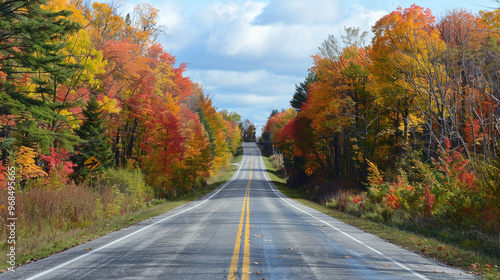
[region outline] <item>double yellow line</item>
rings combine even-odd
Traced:
[[[250,226],[249,222],[250,218],[249,209],[249,203],[250,189],[252,177],[253,161],[253,155],[251,158],[251,165],[249,179],[247,185],[244,199],[241,214],[239,226],[234,249],[228,279],[236,279],[237,272],[242,239],[244,240],[243,259],[242,270],[241,275],[241,279],[249,279],[249,260],[250,246],[249,242],[250,234]],[[245,235],[243,239],[243,225]]]

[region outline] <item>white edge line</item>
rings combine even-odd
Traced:
[[[292,207],[323,223],[339,232],[340,233],[348,237],[354,241],[364,246],[370,250],[384,257],[390,261],[411,273],[420,278],[420,279],[429,280],[427,277],[415,271],[403,264],[398,261],[391,258],[387,256],[381,252],[368,245],[348,234],[344,232],[338,228],[316,217],[310,213],[293,205],[288,201],[282,197],[277,189],[273,188],[273,186],[270,182],[271,180],[267,173],[262,156],[261,155],[260,160],[261,169],[264,171],[264,177],[273,192],[282,200]]]
[[[212,198],[216,195],[222,190],[230,183],[235,180],[239,173],[243,165],[243,159],[239,165],[237,172],[232,176],[230,180],[223,184],[218,191],[213,194],[205,200],[194,206],[172,215],[167,217],[152,224],[135,231],[114,241],[88,252],[85,254],[81,255],[59,265],[52,268],[39,273],[28,278],[25,280],[31,280],[36,279],[50,273],[63,267],[67,265],[75,262],[92,254],[100,251],[115,244],[136,234],[151,227],[167,220],[196,208],[200,206]]]

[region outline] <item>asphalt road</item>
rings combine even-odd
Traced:
[[[20,267],[14,272],[7,272],[0,275],[0,279],[475,279],[466,272],[454,269],[398,247],[285,197],[270,183],[259,151],[254,143],[245,143],[243,159],[231,180],[207,196],[166,213],[60,253]]]

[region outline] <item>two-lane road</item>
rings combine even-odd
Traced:
[[[0,279],[463,279],[474,279],[464,272],[445,266],[396,246],[300,204],[286,197],[275,188],[268,178],[260,152],[254,143],[244,143],[244,158],[231,180],[207,196],[166,213],[68,250],[0,275]]]

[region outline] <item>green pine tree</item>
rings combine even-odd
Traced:
[[[66,125],[68,119],[59,113],[61,109],[77,105],[75,104],[64,104],[56,100],[57,87],[61,84],[67,83],[70,76],[79,66],[65,62],[65,57],[60,52],[65,46],[64,39],[67,35],[77,31],[80,27],[67,18],[72,12],[65,11],[57,12],[47,11],[40,8],[44,1],[30,0],[9,0],[0,2],[0,71],[5,80],[0,86],[0,115],[15,115],[16,125],[2,127],[0,137],[8,140],[1,143],[3,151],[11,150],[15,146],[37,147],[47,154],[50,146],[57,144],[71,150],[79,140]],[[35,88],[27,86],[31,83],[35,85]],[[39,93],[33,97],[28,93]],[[25,77],[29,78],[26,83]]]
[[[93,156],[100,161],[100,166],[95,170],[104,170],[104,168],[108,168],[113,166],[113,155],[111,149],[112,144],[110,138],[106,135],[106,131],[103,125],[103,117],[100,106],[95,97],[92,97],[86,104],[86,106],[82,112],[84,119],[83,123],[78,130],[75,131],[82,141],[77,148],[78,154],[73,157],[73,161],[78,165],[75,170],[77,174],[84,175],[88,173],[87,168],[83,164],[89,157]]]
[[[292,99],[290,100],[290,104],[295,110],[300,111],[300,109],[303,103],[307,102],[308,89],[308,85],[316,81],[317,79],[316,75],[312,73],[309,73],[304,82],[300,83],[300,85],[295,85],[296,90],[294,94]]]

